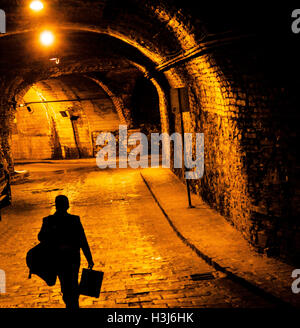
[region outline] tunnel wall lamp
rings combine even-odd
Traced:
[[[45,46],[49,46],[53,44],[55,39],[54,34],[52,32],[48,31],[45,31],[40,34],[40,42]]]
[[[19,104],[19,107],[23,108],[21,107],[27,106],[33,104],[39,104],[52,103],[69,102],[75,102],[88,101],[99,100],[108,99],[105,97],[95,97],[93,98],[82,98],[72,99],[56,100],[44,101],[28,102],[23,104]]]
[[[55,57],[56,58],[51,58],[50,61],[52,61],[56,63],[58,65],[60,63],[60,59]]]

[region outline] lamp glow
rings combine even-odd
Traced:
[[[44,7],[43,3],[40,1],[33,1],[32,3],[31,1],[30,7],[32,10],[37,12],[42,10]]]
[[[41,33],[40,38],[41,43],[45,46],[49,46],[53,44],[54,42],[54,36],[52,32],[48,31],[43,31],[45,32]]]

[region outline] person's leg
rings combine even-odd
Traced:
[[[60,271],[58,275],[61,285],[61,291],[63,295],[63,300],[66,304],[66,308],[74,309],[78,309],[79,307],[79,296],[78,275],[79,269],[78,265],[70,264],[71,265],[64,266]]]

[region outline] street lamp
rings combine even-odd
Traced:
[[[30,5],[31,10],[38,12],[42,10],[43,8],[44,10],[44,6],[42,2],[40,1],[32,1]]]
[[[45,46],[49,46],[53,44],[54,42],[54,36],[52,32],[48,31],[45,31],[41,33],[40,38],[40,42]]]

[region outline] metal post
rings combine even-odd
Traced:
[[[183,162],[185,162],[185,159],[184,154],[185,156],[184,147],[184,128],[183,115],[182,106],[182,102],[180,90],[179,88],[178,90],[179,107],[181,122],[181,130],[182,136],[183,154]],[[191,201],[190,184],[189,179],[186,179],[186,183],[188,198],[189,208],[194,208]],[[183,163],[183,167],[184,179],[185,177],[185,166]]]
[[[78,131],[75,121],[76,123],[76,119],[73,119],[72,115],[70,119],[71,123],[74,137],[75,144],[78,152],[79,159],[82,158],[81,152],[80,149],[80,144],[78,139],[79,139],[78,135]]]

